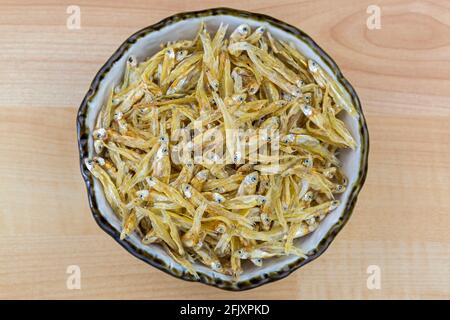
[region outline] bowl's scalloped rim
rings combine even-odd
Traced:
[[[222,289],[234,291],[242,291],[258,287],[264,284],[276,281],[286,277],[294,271],[322,255],[349,219],[352,214],[359,193],[365,181],[368,169],[369,135],[367,125],[360,102],[355,90],[345,77],[333,59],[309,36],[298,28],[267,15],[223,7],[195,11],[183,12],[168,17],[156,23],[138,31],[126,39],[96,74],[79,108],[76,121],[81,173],[86,185],[90,209],[98,226],[114,239],[125,249],[139,259],[166,273],[178,278],[189,281],[196,281]],[[95,95],[99,85],[105,73],[107,73],[114,63],[119,60],[129,47],[141,37],[175,22],[195,17],[209,16],[212,15],[229,15],[266,22],[295,36],[308,44],[312,50],[319,55],[335,74],[337,79],[348,91],[359,114],[359,129],[361,136],[361,158],[358,176],[349,195],[347,205],[338,221],[330,229],[307,260],[300,258],[287,265],[281,270],[258,275],[248,280],[235,282],[219,279],[203,273],[199,274],[199,279],[195,279],[192,275],[185,272],[181,273],[168,265],[162,260],[136,247],[126,240],[120,240],[119,234],[106,220],[99,211],[93,189],[93,176],[84,165],[84,160],[88,154],[87,150],[88,138],[86,131],[85,121],[88,103]]]

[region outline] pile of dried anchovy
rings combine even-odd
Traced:
[[[275,39],[261,26],[252,31],[249,25],[243,24],[226,36],[227,26],[221,25],[213,38],[202,24],[196,38],[163,44],[160,51],[141,63],[131,56],[127,62],[123,82],[112,90],[99,115],[94,136],[95,157],[85,162],[87,167],[102,184],[107,200],[123,224],[122,239],[136,231],[144,244],[158,243],[191,274],[197,275],[192,262],[199,262],[219,272],[231,275],[236,279],[243,270],[241,260],[248,260],[260,267],[265,258],[286,255],[308,256],[293,244],[294,240],[313,232],[328,213],[340,205],[333,195],[344,191],[347,183],[336,155],[340,148],[355,148],[356,144],[345,125],[337,116],[343,110],[351,115],[356,113],[349,97],[316,62],[307,59],[291,44]],[[238,134],[238,139],[245,148],[237,149],[233,144],[233,132],[251,132],[245,136]],[[202,150],[201,156],[188,157],[199,145]],[[262,141],[266,151],[254,154],[261,146]],[[215,150],[226,150],[219,155]]]

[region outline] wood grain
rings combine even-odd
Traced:
[[[135,259],[98,228],[91,216],[79,168],[75,126],[76,111],[95,73],[122,41],[135,31],[177,12],[217,6],[210,1],[71,1],[29,0],[20,2],[1,0],[0,43],[0,171],[0,298],[57,298],[173,299],[196,298],[262,299],[421,298],[450,298],[450,76],[450,3],[446,1],[317,1],[272,1],[268,0],[224,1],[220,5],[268,14],[301,28],[315,39],[335,60],[358,92],[368,121],[371,145],[368,177],[350,222],[322,257],[283,280],[251,291],[233,293],[175,279]],[[381,7],[381,30],[369,30],[366,26],[367,8],[371,3]],[[79,265],[82,273],[81,290],[68,290],[66,268],[70,265]],[[81,30],[66,29],[67,6],[73,4],[81,7]],[[380,265],[382,278],[380,290],[369,290],[366,285],[368,265]]]

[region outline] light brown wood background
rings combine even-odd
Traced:
[[[84,1],[29,0],[20,2],[0,0],[0,298],[134,298],[203,299],[215,298],[330,299],[353,298],[450,298],[450,1],[375,1],[344,0],[340,1],[237,0],[214,3],[210,1]],[[336,61],[359,94],[369,126],[371,146],[368,177],[352,218],[323,256],[285,279],[247,292],[233,293],[175,279],[135,259],[98,228],[91,216],[84,185],[79,170],[75,123],[77,109],[95,73],[120,44],[132,33],[177,12],[212,7],[221,5],[268,14],[301,28],[315,39]],[[81,7],[81,30],[66,29],[66,8],[70,3]],[[81,269],[81,290],[67,290],[66,285],[66,267],[77,264]],[[372,3],[381,7],[381,30],[370,30],[366,27],[367,7]],[[369,290],[366,285],[368,265],[378,265],[381,269],[381,290]]]

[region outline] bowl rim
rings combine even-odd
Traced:
[[[241,291],[250,289],[282,279],[301,267],[311,262],[323,254],[351,216],[357,200],[358,195],[365,182],[368,169],[369,135],[367,125],[358,95],[352,86],[344,76],[335,62],[310,36],[296,27],[267,15],[224,7],[219,7],[202,10],[183,12],[172,15],[154,24],[137,31],[125,40],[100,69],[95,76],[78,110],[76,121],[80,166],[81,173],[86,185],[89,204],[94,219],[101,229],[107,233],[127,251],[139,259],[166,273],[183,280],[199,282],[222,289],[233,291]],[[100,213],[93,187],[93,176],[85,166],[84,161],[88,156],[88,144],[89,132],[85,124],[88,104],[95,95],[99,86],[105,75],[110,69],[137,40],[146,35],[176,22],[189,19],[215,15],[225,15],[254,20],[267,23],[294,36],[307,44],[315,53],[319,55],[322,59],[335,74],[336,78],[350,95],[359,115],[359,132],[361,136],[361,156],[359,170],[355,183],[348,197],[347,205],[338,221],[333,225],[307,259],[300,258],[286,265],[280,270],[258,275],[246,280],[235,282],[216,278],[200,272],[198,280],[186,272],[180,272],[161,259],[138,248],[128,241],[120,239],[120,235]]]

